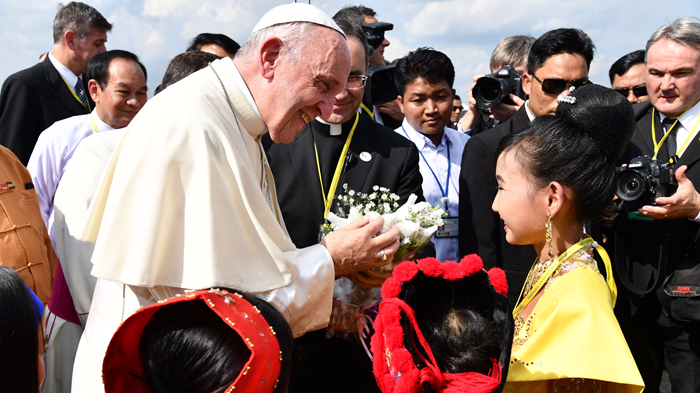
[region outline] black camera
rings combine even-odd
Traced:
[[[376,22],[362,25],[362,28],[366,35],[368,43],[374,51],[381,45],[384,40],[384,32],[393,29],[393,24],[384,22]]]
[[[472,93],[476,101],[476,105],[479,110],[483,111],[492,107],[502,102],[511,105],[515,104],[510,98],[511,93],[525,100],[525,94],[522,88],[522,79],[512,65],[505,65],[496,72],[482,77],[477,80]]]
[[[652,159],[647,156],[641,156],[631,160],[628,166],[617,167],[616,195],[620,198],[612,203],[612,210],[618,212],[636,210],[646,205],[656,205],[655,198],[671,196],[675,192],[678,186],[673,175],[673,166],[669,163],[661,163]]]
[[[374,105],[380,105],[397,99],[398,95],[398,90],[395,85],[394,78],[395,65],[374,66],[367,71],[367,82],[364,94],[364,101]]]

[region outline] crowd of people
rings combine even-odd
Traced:
[[[445,53],[420,47],[392,62],[384,58],[386,24],[367,6],[346,6],[331,17],[312,5],[296,3],[274,7],[260,19],[242,46],[223,34],[202,33],[171,61],[153,98],[148,99],[147,70],[135,53],[104,47],[113,25],[89,4],[74,2],[59,6],[53,25],[54,47],[35,65],[5,79],[0,98],[0,386],[10,392],[349,392],[658,392],[666,369],[674,392],[700,392],[700,197],[697,190],[700,149],[700,19],[688,16],[658,27],[644,48],[625,55],[610,66],[610,87],[592,83],[588,76],[596,47],[580,28],[558,28],[536,37],[520,35],[503,38],[492,52],[489,76],[477,75],[464,100],[454,91],[455,66]],[[396,195],[395,206],[424,201],[445,213],[428,246],[413,260],[401,260],[402,232],[387,216],[366,216],[327,234],[328,214],[344,214],[337,197],[376,193],[380,188]],[[374,288],[380,300],[350,324],[357,325],[356,334],[329,334],[329,319],[340,309],[339,290],[348,283],[357,289]],[[486,106],[477,88],[487,78],[507,80],[502,97]],[[371,81],[387,74],[389,85]],[[376,273],[391,265],[391,274]]]

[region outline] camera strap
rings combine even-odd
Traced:
[[[625,266],[625,256],[624,247],[621,237],[615,239],[614,251],[615,257],[615,266],[618,273],[618,278],[626,289],[631,293],[639,296],[648,294],[654,291],[660,287],[665,279],[668,261],[668,251],[670,236],[670,225],[667,221],[662,223],[661,245],[659,249],[659,262],[655,278],[651,286],[645,289],[640,289],[633,283]]]
[[[670,128],[666,132],[662,138],[658,143],[656,142],[655,121],[655,108],[652,107],[652,139],[654,147],[654,154],[652,160],[656,160],[661,147],[676,125],[680,120],[680,119],[687,111],[678,116],[676,120]],[[695,134],[700,124],[700,118],[696,122],[693,128],[689,133],[684,142],[677,150],[676,153],[673,157],[669,157],[669,161],[672,165],[676,163],[676,159],[673,158],[677,157],[681,152],[683,152],[690,142]]]

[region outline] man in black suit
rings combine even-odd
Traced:
[[[655,220],[630,219],[627,212],[620,213],[615,238],[617,272],[619,293],[615,312],[646,385],[645,392],[658,392],[663,368],[667,369],[674,392],[700,392],[700,321],[680,320],[662,284],[665,278],[677,270],[688,269],[700,263],[700,250],[698,243],[700,228],[700,196],[693,185],[700,184],[700,143],[697,132],[700,120],[700,22],[697,18],[682,18],[660,27],[646,43],[646,84],[651,101],[635,104],[636,129],[624,158],[625,162],[642,155],[652,156],[658,151],[658,163],[668,163],[671,156],[679,189],[671,196],[656,199],[657,206],[644,206],[635,212]],[[667,241],[662,240],[662,233],[670,234]],[[660,144],[666,132],[669,136]]]
[[[77,2],[72,2],[64,6],[60,6],[53,25],[54,45],[46,60],[8,77],[3,84],[0,96],[0,144],[8,148],[26,165],[40,133],[57,121],[77,115],[88,114],[94,107],[94,103],[87,92],[87,82],[82,78],[89,61],[95,54],[104,52],[108,33],[113,26],[96,10],[88,5]]]
[[[413,143],[358,112],[363,94],[367,68],[368,46],[362,30],[344,19],[334,18],[346,34],[351,56],[351,69],[346,89],[335,97],[332,116],[326,122],[315,120],[310,122],[291,144],[273,144],[268,134],[262,138],[274,177],[280,207],[292,240],[298,248],[318,244],[320,226],[324,221],[324,213],[330,206],[324,206],[324,198],[332,202],[334,191],[330,190],[333,177],[339,175],[337,195],[343,193],[341,185],[346,184],[356,192],[372,193],[374,185],[388,188],[400,197],[399,203],[403,204],[412,193],[424,200],[421,189],[422,179],[419,170],[419,155]],[[339,338],[325,339],[326,329],[308,333],[295,341],[295,363],[292,369],[290,392],[379,392],[372,370],[371,361],[362,346],[351,336],[347,341]],[[343,148],[350,137],[349,149],[345,158],[341,157]],[[337,205],[330,208],[337,213]]]
[[[557,97],[561,94],[567,94],[571,86],[579,87],[588,82],[588,73],[593,56],[594,44],[583,31],[576,29],[557,29],[544,34],[534,42],[528,56],[527,71],[523,76],[523,88],[529,98],[513,117],[495,128],[471,138],[465,146],[460,177],[460,202],[459,243],[461,255],[476,253],[482,258],[486,268],[499,267],[505,270],[509,286],[508,297],[514,307],[529,270],[537,255],[531,246],[512,245],[506,242],[503,220],[491,208],[496,192],[497,183],[495,178],[494,157],[496,147],[503,136],[525,127],[537,116],[554,114],[557,104]]]

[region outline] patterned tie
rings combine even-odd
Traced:
[[[666,140],[666,144],[669,158],[670,158],[676,155],[677,147],[676,135],[678,126],[675,126],[671,131]],[[677,118],[666,117],[662,122],[663,127],[665,132],[669,132],[668,131],[677,119]]]
[[[75,87],[75,92],[78,97],[82,103],[86,108],[87,110],[87,99],[85,90],[83,84],[82,80],[79,76],[76,84]]]

